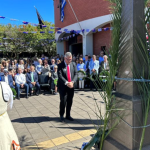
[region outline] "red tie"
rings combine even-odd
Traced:
[[[71,82],[70,72],[69,65],[67,65],[67,72],[68,82]]]

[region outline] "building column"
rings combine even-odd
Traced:
[[[62,55],[64,55],[64,42],[57,42],[56,46],[57,52],[57,54]]]
[[[92,57],[93,53],[93,34],[89,34],[91,35],[83,35],[83,56],[87,55],[91,55]]]

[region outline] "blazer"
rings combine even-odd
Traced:
[[[58,80],[57,84],[59,89],[64,89],[68,86],[64,84],[68,81],[67,74],[67,68],[65,62],[64,61],[58,65]],[[71,62],[70,65],[71,80],[72,81],[76,82],[77,80],[77,73],[78,75],[76,64],[73,62]]]
[[[92,69],[95,69],[98,75],[99,65],[99,61],[95,60],[96,61],[91,60],[93,61],[90,61],[89,66],[90,74],[92,74]]]
[[[11,75],[8,75],[8,82],[10,87],[13,88],[14,88],[13,81],[13,79]],[[1,75],[1,81],[4,81],[5,83],[5,76],[3,75]]]
[[[110,67],[109,69],[109,64],[107,60],[107,64],[105,70],[104,67],[104,60],[101,64],[100,68],[100,72],[104,70],[107,71],[109,71]]]
[[[31,83],[31,72],[30,72],[26,74],[26,81],[27,83]],[[38,74],[35,72],[33,72],[34,83],[35,81],[37,84],[38,80]]]

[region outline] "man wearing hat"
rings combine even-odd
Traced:
[[[4,75],[0,75],[1,77],[1,81],[3,81],[7,83],[10,87],[11,88],[15,88],[13,84],[13,80],[12,76],[7,73],[9,73],[7,69],[4,69]]]

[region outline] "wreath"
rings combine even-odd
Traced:
[[[13,95],[13,99],[15,99],[17,94],[16,90],[13,88],[11,88]]]
[[[58,79],[55,79],[54,82],[55,85],[57,85],[57,83]]]
[[[80,70],[79,69],[78,73],[82,73],[84,76],[82,79],[83,80],[85,80],[86,77],[86,73],[84,71]],[[80,80],[81,78],[78,77],[78,80]]]
[[[109,72],[105,70],[101,71],[101,73],[99,75],[99,77],[100,81],[105,82],[107,82],[107,77],[109,76]]]

